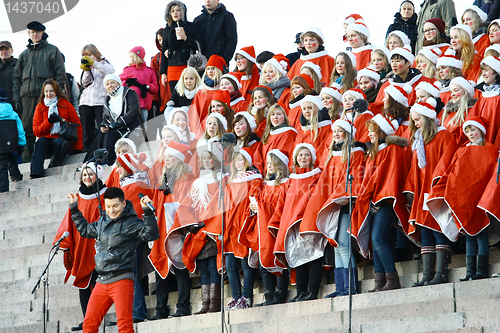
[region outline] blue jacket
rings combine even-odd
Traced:
[[[2,128],[2,133],[0,133],[0,137],[3,141],[8,138],[3,138],[3,134],[9,133],[13,133],[17,132],[17,145],[20,147],[26,145],[26,138],[24,129],[21,121],[17,113],[13,109],[11,104],[7,103],[0,103],[0,128]],[[3,143],[0,143],[0,146],[3,146]],[[1,148],[2,152],[5,149]],[[13,150],[14,152],[17,148]],[[13,140],[14,138],[9,139]],[[14,128],[17,127],[17,129]]]

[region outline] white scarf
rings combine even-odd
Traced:
[[[116,93],[113,95],[110,94],[109,107],[110,110],[113,118],[115,120],[121,115],[122,111],[122,104],[123,86],[120,86]]]
[[[414,141],[412,145],[412,150],[416,150],[417,152],[418,165],[420,169],[423,169],[426,165],[426,155],[423,137],[421,130],[422,129],[417,129],[416,133],[415,131]]]
[[[188,195],[192,200],[192,207],[197,211],[201,211],[202,209],[206,210],[213,196],[209,193],[208,186],[208,181],[213,178],[213,170],[202,170],[199,178],[195,180]]]
[[[194,88],[196,89],[191,90],[185,89],[184,93],[186,98],[189,99],[193,99],[196,94],[198,90],[198,89]]]
[[[52,99],[50,99],[44,98],[44,104],[49,108],[48,115],[48,119],[53,114],[59,115],[57,106],[58,102],[58,98],[56,97]],[[53,134],[58,134],[60,129],[60,122],[55,122],[52,126],[50,133]]]

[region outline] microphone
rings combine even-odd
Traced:
[[[56,242],[52,248],[53,249],[57,247],[58,248],[60,244],[63,240],[69,236],[69,232],[67,231],[66,230],[57,242]]]
[[[236,143],[236,136],[232,133],[225,133],[222,138],[222,139],[214,141],[214,142],[231,143],[233,144]]]
[[[107,149],[103,148],[99,149],[97,149],[95,150],[93,156],[95,156],[88,161],[88,162],[101,161],[105,159],[108,155],[108,153]]]
[[[146,204],[149,209],[153,212],[155,212],[156,211],[154,207],[151,203],[147,202]],[[141,199],[146,196],[142,193],[139,193],[138,196]]]

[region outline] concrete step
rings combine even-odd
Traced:
[[[380,332],[389,333],[396,333],[413,332],[417,333],[424,332],[438,332],[443,330],[458,329],[463,329],[465,325],[465,312],[458,312],[456,313],[448,313],[417,317],[384,321],[378,321],[366,323],[359,326],[359,332],[376,333]]]

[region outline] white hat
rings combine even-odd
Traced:
[[[435,99],[431,97],[429,97],[426,101],[425,103],[416,103],[412,106],[410,111],[412,112],[416,112],[422,115],[432,119],[436,119],[437,114],[435,110],[437,103]]]
[[[381,50],[386,56],[389,62],[390,62],[391,54],[391,52],[387,47],[383,46],[378,46],[380,47],[376,47],[372,50],[371,54],[373,54],[373,52],[377,50]]]
[[[337,101],[342,102],[342,94],[341,94],[339,89],[328,87],[323,87],[319,95],[320,96],[324,94],[327,94],[331,96],[337,100]]]
[[[129,145],[135,155],[137,153],[137,149],[135,144],[131,139],[125,138],[119,138],[121,139],[117,140],[114,146],[116,152],[117,147],[119,143],[123,142]]]
[[[271,65],[274,67],[284,76],[288,75],[287,74],[287,72],[283,65],[279,63],[277,59],[273,58],[267,60],[264,65],[263,67],[264,69],[267,65]]]
[[[270,155],[268,154],[273,154],[281,160],[285,165],[286,166],[288,166],[289,162],[289,158],[282,152],[278,149],[272,149],[274,150],[270,150],[267,154],[268,157]]]
[[[407,34],[402,31],[398,30],[394,30],[388,34],[387,39],[389,39],[392,35],[396,35],[397,36],[402,40],[403,44],[404,45],[408,45],[412,43],[407,35]]]
[[[181,129],[177,126],[173,124],[168,124],[163,127],[163,129],[167,129],[171,130],[176,134],[180,141],[181,140],[183,139],[183,135]]]
[[[450,34],[451,34],[453,30],[457,29],[461,29],[465,31],[469,36],[471,39],[472,41],[472,32],[469,26],[468,25],[458,24],[454,26],[450,29]]]
[[[319,80],[323,79],[322,78],[321,70],[320,66],[311,62],[307,61],[301,66],[300,70],[301,70],[305,67],[311,68],[316,74],[317,75]]]
[[[107,81],[112,80],[116,81],[120,86],[122,82],[120,78],[117,74],[113,73],[112,74],[108,74],[104,77],[103,81],[103,85],[105,85]]]
[[[175,113],[179,112],[183,112],[185,114],[186,118],[186,122],[189,123],[189,118],[187,109],[189,108],[185,107],[176,107],[171,110],[170,115],[169,124],[173,124],[173,119],[175,115]]]
[[[301,38],[302,40],[302,35],[308,32],[312,32],[318,34],[324,43],[324,36],[322,32],[318,27],[310,26],[303,30],[303,34],[302,32]]]
[[[171,141],[167,147],[164,152],[164,156],[171,155],[177,157],[180,161],[184,162],[187,155],[187,154],[191,154],[189,146],[184,144],[172,141]]]
[[[480,18],[482,22],[483,23],[487,21],[488,19],[488,14],[475,5],[472,5],[468,7],[464,10],[464,14],[467,10],[471,10],[476,12]]]
[[[210,118],[215,118],[219,120],[222,124],[224,128],[225,131],[227,131],[228,127],[227,121],[225,117],[221,114],[217,112],[211,112],[206,118],[205,124],[207,123]]]
[[[465,130],[467,126],[471,125],[476,127],[482,131],[485,136],[486,134],[486,126],[485,126],[483,117],[479,116],[474,116],[467,119],[462,126],[464,133],[465,135]]]
[[[493,69],[497,74],[498,75],[500,75],[500,60],[498,57],[490,56],[486,56],[481,62],[481,64],[483,64],[487,65]]]
[[[390,121],[389,120],[389,119],[384,116],[380,114],[376,114],[372,119],[387,136],[394,134],[399,127],[399,125],[396,120]]]
[[[308,143],[300,143],[296,145],[293,154],[293,158],[295,161],[295,157],[299,150],[299,149],[303,148],[307,148],[310,152],[312,157],[312,164],[314,165],[315,162],[317,157],[315,148],[310,144]]]
[[[371,78],[376,81],[377,85],[379,83],[380,79],[380,74],[370,67],[366,67],[368,68],[364,68],[358,71],[357,75],[357,79],[359,83],[360,78],[365,76]]]
[[[442,54],[442,51],[438,48],[422,48],[419,52],[419,54],[421,54],[428,58],[432,63],[436,64],[439,58]]]
[[[474,97],[474,90],[475,84],[473,81],[469,81],[462,77],[456,77],[451,80],[450,85],[452,84],[456,84],[460,86],[468,93],[470,97]]]
[[[398,54],[400,55],[410,62],[412,64],[414,63],[415,57],[412,53],[412,49],[410,45],[405,45],[404,47],[400,47],[393,49],[391,53],[391,58],[394,54]]]
[[[324,105],[319,96],[306,95],[301,101],[301,106],[306,102],[310,102],[316,105],[318,109],[318,110],[322,110],[324,107]]]
[[[487,51],[491,49],[492,50],[496,51],[496,52],[500,53],[500,44],[494,44],[490,45],[490,46],[486,48],[484,53],[485,55]],[[500,26],[500,19],[498,20],[496,20],[494,21],[498,21],[498,25]]]
[[[433,83],[422,81],[416,86],[415,90],[422,89],[431,95],[435,98],[438,98],[440,95],[440,91],[442,87],[441,82],[437,81]]]
[[[355,21],[354,23],[349,24],[345,30],[348,31],[355,31],[364,35],[368,38],[370,37],[370,33],[368,28],[364,22],[359,21]]]
[[[498,24],[496,25],[500,26],[500,19],[496,19],[492,21],[491,22],[488,26],[487,32],[488,31],[489,31],[490,28],[492,24]],[[496,45],[498,44],[494,44],[492,45]]]
[[[253,115],[246,111],[242,111],[237,113],[236,112],[235,116],[240,115],[244,116],[247,121],[249,125],[251,130],[254,131],[257,126],[256,121]]]
[[[242,84],[241,84],[239,79],[231,73],[227,73],[223,75],[222,74],[221,79],[225,78],[229,78],[235,82],[237,86],[237,87],[239,91],[242,87]]]
[[[86,162],[85,164],[84,162],[81,169],[82,173],[85,168],[89,168],[96,174],[99,179],[102,179],[103,175],[103,167],[100,165],[98,165],[93,162]]]
[[[332,125],[332,129],[334,125],[335,126],[338,126],[342,128],[348,133],[350,133],[351,131],[351,127],[352,125],[352,135],[355,136],[357,131],[355,126],[349,121],[344,119],[337,119]]]
[[[456,53],[451,47],[446,51],[445,51],[444,55],[439,58],[436,64],[437,69],[438,68],[442,66],[453,67],[461,70],[463,65],[462,61],[456,57]]]
[[[336,59],[337,57],[340,53],[343,53],[348,55],[354,68],[356,68],[357,64],[355,55],[350,51],[346,50],[341,50],[343,51],[339,51],[334,58]]]
[[[402,87],[394,85],[391,85],[387,86],[384,92],[391,96],[395,101],[407,107],[409,106],[408,101],[409,94],[410,94],[412,90],[412,86],[411,85],[406,83]]]

